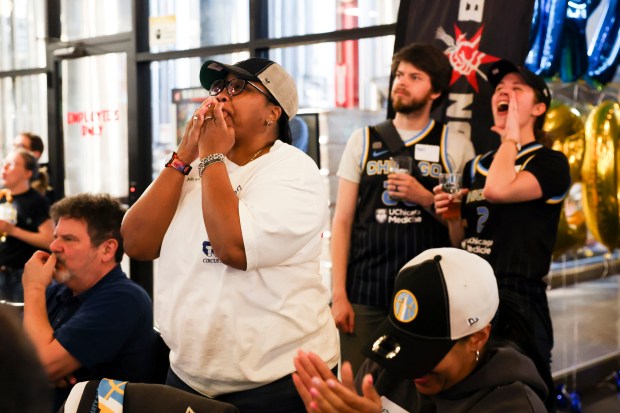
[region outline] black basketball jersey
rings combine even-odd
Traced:
[[[448,230],[420,205],[390,199],[387,189],[388,162],[391,154],[386,145],[372,128],[365,128],[364,148],[361,162],[362,170],[354,222],[352,230],[347,275],[347,292],[351,303],[387,307],[391,298],[395,278],[401,267],[425,249],[449,246]],[[413,159],[415,176],[425,188],[432,192],[432,188],[437,185],[439,174],[448,170],[447,139],[446,127],[441,123],[431,120],[424,130],[404,142],[405,146],[400,154],[409,154]]]
[[[532,143],[523,147],[517,156],[515,166],[520,171],[527,171],[533,174],[540,184],[543,194],[542,198],[525,202],[505,204],[492,204],[484,198],[483,191],[488,171],[495,154],[495,150],[476,157],[466,164],[463,175],[463,187],[470,189],[462,206],[462,215],[467,224],[463,246],[466,250],[485,258],[492,266],[498,278],[509,276],[515,276],[539,280],[548,273],[557,233],[559,219],[564,199],[568,192],[570,185],[569,165],[566,157],[560,152],[549,149],[538,143]]]
[[[17,219],[16,226],[30,232],[37,232],[40,225],[49,218],[49,205],[47,199],[38,192],[31,188],[27,192],[14,196],[12,202],[14,207],[17,211]],[[25,264],[37,250],[41,249],[17,238],[9,236],[6,241],[0,243],[0,265],[16,268],[23,268]],[[0,203],[5,203],[7,198],[3,198]]]

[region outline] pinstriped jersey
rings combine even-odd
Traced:
[[[372,129],[365,128],[364,147],[361,161],[362,172],[352,233],[347,273],[347,291],[349,299],[352,303],[385,307],[389,305],[395,277],[402,266],[419,253],[430,248],[449,246],[448,230],[420,205],[391,199],[387,191],[388,160],[391,155],[385,144]],[[402,153],[410,155],[419,172],[416,176],[425,188],[432,192],[432,188],[437,185],[439,174],[448,170],[447,139],[446,127],[442,124],[431,120],[427,126],[416,135],[404,141],[405,147]]]
[[[542,198],[525,202],[505,204],[492,204],[484,198],[483,191],[488,171],[495,154],[495,150],[476,157],[466,165],[463,174],[463,186],[470,189],[462,206],[462,216],[467,222],[463,248],[484,258],[491,264],[498,278],[509,276],[525,277],[534,280],[539,280],[548,273],[557,232],[562,205],[570,187],[570,175],[568,162],[564,154],[545,147],[535,142],[523,147],[517,156],[515,164],[517,171],[529,171],[538,181],[543,193]]]

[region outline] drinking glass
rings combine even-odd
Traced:
[[[12,224],[17,224],[17,211],[10,201],[4,203],[0,204],[0,219],[8,222]],[[4,232],[0,235],[0,242],[5,242],[8,234]]]
[[[442,186],[442,191],[453,195],[452,199],[448,205],[448,210],[442,214],[443,219],[448,220],[460,219],[461,203],[461,197],[454,196],[459,193],[461,187],[461,173],[444,173],[439,175],[439,182]]]
[[[412,170],[413,160],[411,156],[407,155],[398,155],[389,158],[388,169],[388,173],[404,173],[411,174]]]
[[[398,155],[389,158],[388,165],[388,174],[399,173],[407,174],[411,175],[413,163],[412,157],[408,155]],[[390,199],[396,200],[400,200],[400,198],[392,195]]]

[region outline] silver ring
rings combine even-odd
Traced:
[[[205,120],[211,119],[215,118],[212,116],[208,116],[204,118],[206,119]]]
[[[196,115],[194,115],[193,120],[196,121],[198,120],[198,116]]]

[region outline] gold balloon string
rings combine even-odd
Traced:
[[[570,346],[572,351],[572,361],[571,366],[577,366],[579,361],[579,328],[578,315],[581,315],[574,304],[571,309],[573,323],[573,327],[572,346]],[[578,384],[577,379],[577,369],[573,368],[571,373],[572,379],[572,383],[575,383],[575,387]]]
[[[565,294],[569,275],[575,268],[568,269],[567,263],[572,260],[567,256],[573,252],[566,252],[561,254],[556,261],[559,267],[557,271],[550,271],[548,275],[548,296],[551,307],[555,301],[559,301],[559,305],[558,312],[567,318],[566,329],[566,339],[556,344],[557,350],[557,360],[562,368],[567,368],[569,365],[569,359],[574,359],[574,353],[570,350],[574,350],[575,345],[568,340],[569,334],[570,321],[573,321],[573,329],[574,327],[574,318],[571,319],[569,315],[572,308],[568,308],[568,298]],[[568,374],[562,379],[562,383],[567,386],[570,378]],[[552,282],[552,276],[559,277],[559,282]],[[551,286],[557,284],[557,288]]]
[[[602,270],[601,278],[605,278],[609,275],[610,271],[610,266],[612,258],[612,255],[610,251],[609,251],[604,254],[603,267],[603,272]]]
[[[573,93],[573,101],[578,101],[579,89],[579,87],[578,83],[575,83]]]

